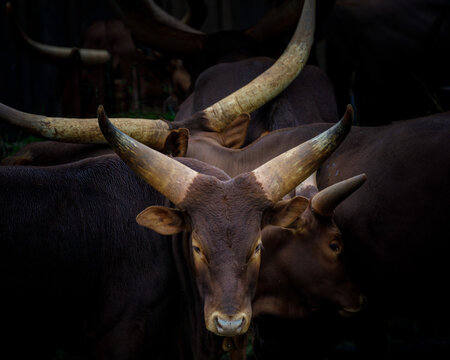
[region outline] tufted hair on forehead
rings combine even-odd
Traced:
[[[217,243],[219,239],[224,240],[226,246],[230,247],[238,245],[250,238],[254,238],[251,232],[260,229],[263,211],[273,204],[265,196],[260,185],[255,180],[253,174],[244,174],[227,181],[221,181],[212,177],[198,177],[191,185],[183,202],[178,206],[188,213],[193,229],[203,243],[213,241]]]
[[[211,211],[223,204],[229,207],[240,207],[248,211],[251,209],[263,210],[272,204],[265,195],[261,186],[256,180],[254,175],[250,173],[246,173],[234,178],[224,181],[219,180],[215,177],[197,177],[190,185],[187,191],[185,199],[179,205],[180,208],[190,211],[201,207]]]

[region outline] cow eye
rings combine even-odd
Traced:
[[[263,247],[262,243],[260,243],[256,246],[255,251],[256,255],[258,253],[260,253],[263,248]]]
[[[192,246],[193,250],[197,253],[200,254],[201,252],[200,248],[196,246]]]
[[[329,246],[332,250],[336,252],[340,250],[339,244],[337,242],[333,242],[329,244]]]

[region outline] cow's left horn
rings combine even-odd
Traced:
[[[344,200],[360,187],[366,181],[367,177],[364,173],[337,183],[326,188],[318,193],[312,198],[311,202],[311,206],[314,211],[319,214],[323,216],[332,216],[335,208]]]
[[[352,107],[348,104],[346,112],[341,120],[336,124],[326,131],[311,139],[272,159],[253,171],[257,180],[261,185],[268,199],[274,202],[280,199],[310,175],[329,157],[345,138],[351,127],[353,115]]]
[[[98,122],[104,136],[114,150],[131,169],[139,175],[154,188],[165,196],[176,205],[182,202],[190,185],[196,176],[204,176],[175,160],[142,144],[120,131],[110,122],[105,113],[101,104],[98,109]]]

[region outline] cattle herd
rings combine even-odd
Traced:
[[[188,76],[176,96],[180,103],[174,120],[110,117],[108,107],[97,102],[96,118],[53,117],[22,112],[0,102],[0,120],[47,140],[29,144],[0,162],[0,268],[2,327],[0,357],[7,359],[58,359],[67,358],[126,360],[153,359],[338,359],[343,353],[345,359],[448,359],[450,355],[450,298],[448,289],[450,238],[447,234],[450,198],[450,112],[444,112],[448,65],[438,80],[435,75],[444,60],[438,58],[429,79],[424,75],[421,86],[438,86],[442,93],[427,94],[434,97],[435,111],[408,118],[422,107],[420,100],[403,110],[405,104],[380,97],[384,84],[378,68],[366,52],[378,52],[375,38],[393,42],[380,47],[404,54],[417,40],[424,49],[450,48],[450,3],[432,0],[434,13],[419,0],[410,1],[406,12],[405,1],[346,1],[284,0],[256,25],[244,31],[208,35],[193,28],[202,20],[194,16],[195,9],[206,10],[202,1],[188,1],[192,11],[184,23],[167,14],[153,0],[117,1],[111,2],[117,14],[118,46],[106,49],[59,48],[33,41],[14,20],[12,4],[5,5],[17,38],[29,55],[86,66],[149,61],[132,41],[147,43],[177,66],[171,81]],[[436,341],[408,340],[401,351],[389,341],[388,324],[399,319],[413,319],[413,324],[433,324]],[[398,25],[419,19],[420,40],[412,37],[404,50],[389,21],[383,26],[382,14],[398,11]],[[311,50],[324,38],[331,43],[326,61],[333,84],[320,67],[306,63],[319,53]],[[378,38],[370,33],[367,7],[381,19],[374,28],[384,33]],[[352,340],[349,352],[335,351],[345,338]],[[272,33],[264,47],[267,27]],[[289,43],[281,41],[289,33]],[[353,77],[355,87],[347,87]],[[410,99],[420,99],[420,91]]]

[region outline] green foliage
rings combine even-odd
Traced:
[[[8,139],[8,136],[0,134],[0,160],[8,156],[12,156],[13,155],[24,146],[29,143],[36,142],[44,140],[43,139],[21,132],[20,132],[17,138],[13,139]]]

